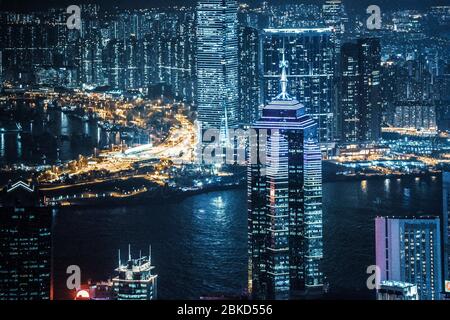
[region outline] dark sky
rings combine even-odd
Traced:
[[[174,5],[195,4],[196,0],[38,0],[34,1],[26,0],[0,0],[1,10],[15,10],[26,11],[43,9],[49,7],[64,7],[72,4],[95,3],[109,7],[117,5],[124,8],[149,7],[162,7]],[[343,0],[347,8],[358,10],[365,8],[369,5],[376,4],[382,7],[390,8],[407,9],[415,8],[420,9],[428,7],[432,5],[450,5],[450,0]],[[322,4],[326,0],[268,0],[272,3],[309,3]],[[240,2],[245,2],[253,4],[259,3],[263,0],[237,0]]]

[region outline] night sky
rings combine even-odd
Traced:
[[[0,0],[1,10],[28,11],[43,9],[50,7],[64,7],[72,4],[97,3],[107,7],[112,7],[116,6],[126,8],[138,8],[165,7],[175,5],[182,5],[195,4],[196,0],[111,0],[107,1],[93,0],[40,0],[36,1],[24,0]],[[419,9],[428,7],[434,5],[450,5],[450,0],[343,0],[348,10],[354,9],[359,10],[365,8],[369,5],[376,4],[382,7],[404,9],[409,9],[414,8]],[[308,3],[323,4],[326,0],[269,0],[268,3]],[[251,4],[256,4],[261,2],[261,0],[237,0],[240,2],[245,2]]]

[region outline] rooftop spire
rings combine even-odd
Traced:
[[[285,49],[284,44],[283,42],[282,59],[280,62],[281,74],[280,82],[281,88],[281,93],[274,99],[279,100],[292,100],[292,99],[287,92],[287,81],[288,83],[287,76],[287,71],[288,63],[285,58]]]

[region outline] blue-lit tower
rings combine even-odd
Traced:
[[[239,102],[238,91],[238,55],[237,0],[199,0],[197,6],[197,93],[198,117],[202,130],[211,129],[220,129],[226,131],[224,127],[235,128],[238,123],[238,106]]]
[[[287,64],[284,53],[280,65],[282,69],[281,82],[281,93],[263,108],[261,118],[253,125],[250,140],[250,153],[247,173],[248,177],[248,289],[254,299],[287,299],[301,294],[322,293],[323,283],[322,261],[323,255],[322,232],[322,160],[317,134],[317,124],[306,112],[304,106],[287,93]]]

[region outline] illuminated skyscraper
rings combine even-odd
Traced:
[[[392,218],[376,217],[375,222],[376,244],[376,264],[380,269],[380,281],[386,280],[401,281],[417,285],[420,300],[439,300],[441,296],[443,283],[442,279],[441,240],[441,233],[439,219],[438,217],[402,218]]]
[[[285,47],[285,54],[290,68],[289,83],[290,91],[306,109],[306,113],[312,117],[317,123],[317,127],[320,143],[334,142],[335,120],[335,106],[333,97],[334,67],[334,45],[330,40],[331,28],[299,28],[297,29],[264,29],[261,39],[261,48],[262,52],[261,63],[264,103],[268,103],[278,94],[278,66],[281,60],[281,49]]]
[[[450,172],[444,171],[442,176],[443,184],[443,202],[442,225],[442,233],[443,257],[444,291],[448,298],[450,295],[450,223],[449,219],[450,201]]]
[[[122,266],[120,259],[120,250],[119,253],[119,265],[116,271],[119,275],[112,279],[113,285],[114,295],[117,300],[153,300],[157,298],[157,275],[152,274],[152,271],[155,267],[151,265],[151,251],[148,257],[140,257],[137,259],[132,259],[130,249],[129,249],[128,262]]]
[[[305,106],[287,94],[287,76],[286,71],[287,63],[283,57],[281,61],[282,72],[281,83],[281,93],[263,108],[261,117],[252,127],[255,133],[250,139],[250,156],[247,173],[248,179],[248,248],[249,252],[248,277],[248,289],[254,298],[286,299],[297,294],[321,292],[323,287],[322,259],[323,255],[322,242],[322,164],[321,153],[317,139],[317,126],[313,119],[306,113]]]
[[[381,74],[380,55],[380,44],[379,39],[374,39],[360,39],[355,43],[346,43],[342,46],[340,64],[339,106],[338,110],[338,121],[339,134],[343,142],[351,143],[375,141],[380,138],[381,132],[381,103],[380,78]]]
[[[259,37],[257,29],[245,26],[239,29],[239,106],[239,123],[247,126],[255,122],[259,116],[260,85],[259,72]]]
[[[238,57],[237,0],[199,0],[197,6],[197,93],[198,119],[203,130],[212,128],[217,129],[232,128],[238,125]]]
[[[2,202],[0,206],[0,300],[51,300],[51,249],[52,209],[41,205],[37,188],[35,184],[22,181],[17,181],[6,186],[1,193]]]

